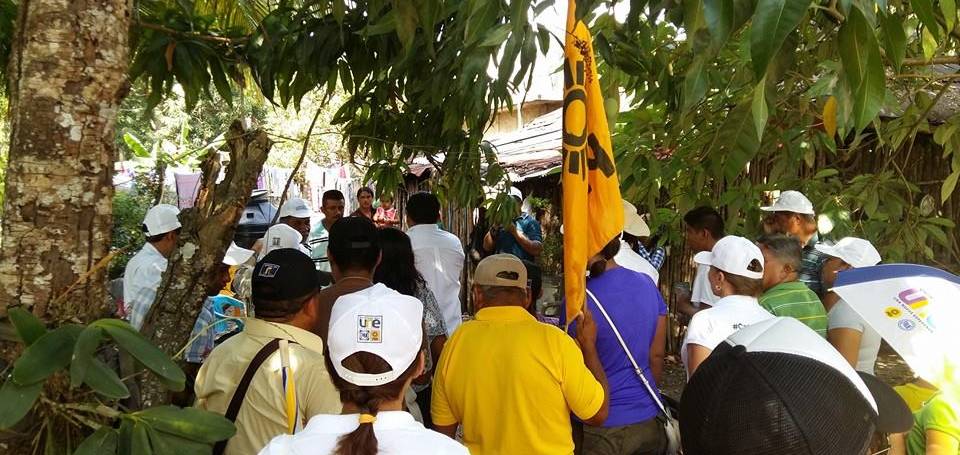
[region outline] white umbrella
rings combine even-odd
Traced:
[[[932,267],[909,264],[893,264],[858,268],[840,272],[832,290],[847,302],[870,326],[874,328],[919,376],[942,388],[957,384],[955,369],[960,363],[960,277]]]

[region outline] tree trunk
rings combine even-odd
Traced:
[[[230,159],[223,181],[217,183],[221,168],[218,153],[210,153],[201,165],[203,177],[195,207],[181,212],[180,219],[183,227],[178,248],[170,259],[167,271],[157,294],[157,299],[146,319],[142,331],[160,348],[172,356],[180,351],[187,343],[205,297],[207,284],[211,282],[232,240],[236,227],[273,143],[263,130],[246,130],[240,121],[234,121],[227,134]],[[169,403],[169,395],[162,386],[149,375],[142,384],[142,406],[146,407]]]
[[[0,249],[0,319],[6,316],[8,307],[24,306],[53,327],[67,320],[88,322],[111,312],[104,279],[112,225],[112,180],[115,157],[115,123],[118,107],[128,88],[129,45],[128,41],[130,6],[129,0],[21,0],[8,70],[10,137]],[[7,433],[0,452],[17,453],[63,452],[60,442],[77,438],[82,429],[44,413],[21,422],[26,433]],[[46,383],[44,395],[53,402],[67,400],[69,383],[57,378]],[[0,357],[7,362],[18,356],[19,343],[0,342]],[[44,416],[50,417],[46,438],[33,438]]]
[[[107,313],[108,302],[104,280],[106,269],[101,260],[107,255],[110,245],[115,147],[115,122],[119,103],[128,90],[127,72],[129,61],[128,33],[130,9],[129,0],[21,0],[12,56],[9,65],[9,84],[11,132],[0,253],[0,316],[4,316],[8,307],[23,305],[49,322],[71,319],[87,321]]]

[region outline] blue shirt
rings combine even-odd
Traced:
[[[500,230],[496,240],[495,248],[497,253],[501,253],[512,254],[523,260],[534,261],[535,258],[524,250],[513,235],[505,230]],[[526,238],[532,241],[543,241],[541,225],[532,217],[525,212],[521,216],[514,220],[517,230],[523,233]]]
[[[652,388],[659,392],[649,364],[650,349],[654,340],[658,317],[667,314],[667,307],[656,285],[649,276],[622,267],[618,267],[607,271],[598,277],[588,279],[587,287],[602,304],[613,321]],[[603,427],[614,427],[644,422],[658,416],[659,409],[647,390],[636,374],[631,363],[610,326],[591,298],[587,297],[587,303],[597,327],[596,347],[608,381],[610,397],[609,414]]]

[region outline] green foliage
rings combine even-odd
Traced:
[[[144,338],[126,322],[115,319],[100,319],[86,326],[69,324],[47,331],[35,316],[15,307],[9,314],[19,336],[27,346],[0,387],[0,429],[9,429],[19,424],[33,411],[33,419],[43,421],[49,430],[54,419],[64,419],[73,425],[82,424],[94,431],[77,446],[75,454],[151,453],[164,454],[208,454],[211,445],[235,434],[235,426],[221,415],[192,408],[182,409],[170,406],[155,407],[135,412],[122,412],[116,400],[129,396],[129,392],[114,370],[100,359],[98,353],[108,340],[137,360],[145,369],[162,378],[162,382],[172,390],[183,390],[185,378],[183,373],[170,358]],[[84,393],[68,394],[73,399],[87,400],[80,402],[57,402],[61,397],[49,397],[38,403],[57,384],[64,384],[56,377],[69,374],[69,387],[85,393],[84,385],[96,394]],[[57,443],[57,436],[49,434],[45,441],[47,452],[52,451]]]
[[[113,227],[111,239],[113,249],[125,249],[111,261],[108,274],[110,278],[116,278],[122,275],[128,261],[134,256],[145,241],[142,225],[146,212],[152,204],[152,200],[146,192],[146,179],[140,179],[140,183],[135,190],[128,190],[120,189],[115,193],[113,201]]]
[[[953,194],[960,176],[960,160],[954,152],[960,145],[955,117],[944,119],[943,108],[934,106],[952,95],[953,75],[940,66],[926,64],[934,57],[954,58],[957,42],[955,2],[924,0],[869,1],[687,0],[653,6],[641,1],[622,24],[612,19],[602,6],[593,21],[602,79],[616,83],[634,102],[618,116],[614,139],[623,196],[650,208],[661,207],[682,213],[702,203],[723,207],[732,233],[756,234],[762,215],[756,207],[773,190],[800,189],[813,200],[832,238],[855,234],[875,241],[887,261],[925,261],[949,268],[960,264],[956,231],[948,218],[956,215]],[[676,217],[654,216],[652,229],[669,222],[679,226]],[[931,168],[942,170],[943,175],[930,175]],[[953,99],[942,106],[956,106]]]
[[[13,0],[0,0],[0,94],[4,94],[7,88],[6,67],[6,62],[8,62],[12,49],[13,30],[17,12],[17,3]]]

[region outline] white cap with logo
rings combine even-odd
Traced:
[[[177,207],[167,204],[158,204],[147,211],[143,223],[146,228],[145,236],[150,237],[167,233],[172,231],[181,227],[178,217],[180,211]]]
[[[347,382],[360,386],[379,386],[396,380],[414,362],[421,351],[423,332],[423,305],[418,299],[401,294],[381,284],[377,284],[369,288],[339,297],[332,309],[327,343],[331,361],[337,374]],[[342,365],[343,360],[358,352],[367,352],[378,356],[390,365],[391,371],[375,374],[354,372]]]
[[[745,238],[737,236],[726,236],[719,240],[715,245],[712,251],[704,251],[696,254],[694,259],[698,264],[709,265],[717,268],[724,272],[753,279],[761,279],[763,275],[763,256],[761,250],[752,242]]]
[[[880,255],[871,242],[864,239],[853,237],[845,237],[833,245],[818,244],[814,247],[819,251],[829,256],[839,258],[854,268],[867,267],[876,265],[882,260]]]
[[[764,211],[783,212],[789,212],[801,214],[814,215],[815,213],[813,205],[807,197],[798,191],[790,190],[781,193],[779,197],[773,205],[760,208]]]
[[[279,218],[291,217],[298,218],[311,218],[312,212],[304,199],[296,198],[291,198],[282,205],[279,211]]]
[[[260,255],[261,258],[273,251],[281,249],[297,249],[308,255],[311,253],[301,243],[303,239],[301,234],[295,229],[286,224],[279,223],[270,227],[263,236],[263,249]]]

